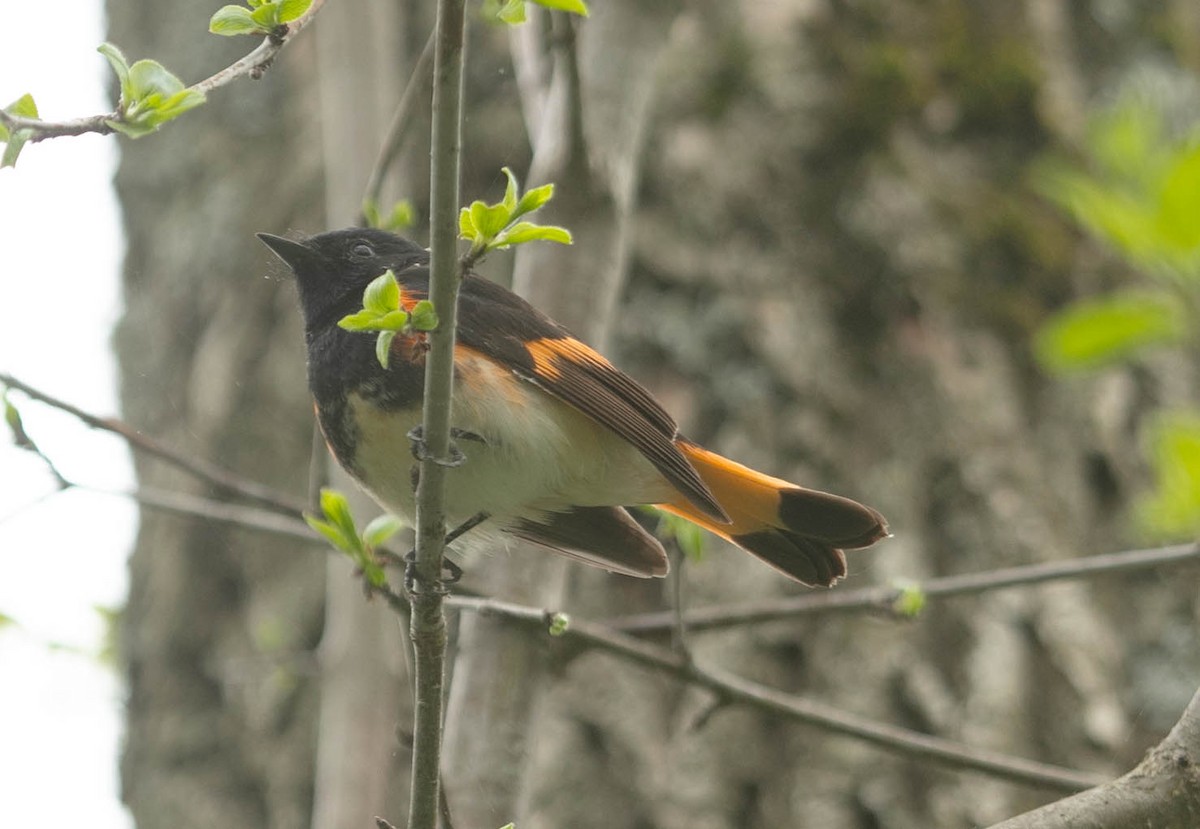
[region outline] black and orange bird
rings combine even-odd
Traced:
[[[466,462],[446,475],[447,520],[454,526],[486,516],[481,535],[502,531],[613,572],[640,577],[665,576],[669,563],[661,543],[626,512],[626,506],[652,504],[684,518],[737,545],[789,577],[808,585],[830,586],[847,573],[843,550],[866,547],[889,534],[880,512],[844,497],[806,488],[760,473],[705,449],[679,434],[675,421],[642,386],[517,295],[475,274],[466,274],[459,295],[452,422]],[[258,237],[292,269],[297,281],[308,349],[308,378],[322,432],[336,459],[384,508],[410,521],[414,518],[416,469],[408,435],[421,422],[425,352],[422,333],[394,338],[386,370],[375,356],[375,334],[342,330],[337,322],[361,308],[365,286],[389,268],[395,273],[406,310],[429,294],[429,252],[411,241],[378,229],[346,229],[295,240],[261,233]]]

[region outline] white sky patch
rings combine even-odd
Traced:
[[[104,644],[105,624],[96,608],[121,606],[127,590],[126,558],[135,530],[136,508],[125,499],[78,490],[54,495],[55,483],[37,458],[12,446],[6,431],[0,439],[0,612],[15,621],[0,631],[0,826],[45,826],[82,819],[91,829],[125,829],[133,823],[119,801],[117,771],[123,692],[117,672],[96,658]],[[113,137],[83,136],[27,145],[14,169],[0,170],[0,370],[99,415],[117,413],[115,369],[109,345],[111,328],[120,313],[118,269],[123,242],[111,180],[117,151]],[[107,64],[95,50],[104,37],[100,1],[75,2],[48,24],[44,4],[0,0],[1,107],[31,92],[44,119],[66,119],[107,111]],[[107,490],[130,489],[133,477],[124,444],[13,392],[29,432],[70,480]]]

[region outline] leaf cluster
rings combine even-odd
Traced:
[[[209,31],[214,34],[225,36],[250,35],[270,35],[279,33],[280,28],[304,15],[311,5],[312,0],[248,0],[248,6],[226,5],[213,14],[209,24]]]
[[[553,197],[554,184],[546,184],[520,194],[517,181],[510,169],[506,167],[502,169],[507,179],[506,193],[500,202],[491,205],[478,199],[460,210],[460,238],[471,241],[471,249],[467,256],[473,261],[491,250],[505,249],[515,245],[542,240],[566,244],[572,244],[571,233],[562,227],[537,224],[519,219],[543,206]]]
[[[104,43],[97,49],[109,62],[118,78],[120,89],[117,118],[104,121],[109,127],[130,137],[137,138],[156,131],[162,124],[204,103],[206,99],[202,92],[185,87],[182,81],[156,61],[144,59],[130,65],[119,49],[110,43]]]
[[[393,340],[398,334],[410,335],[417,332],[428,332],[437,328],[438,318],[432,304],[427,300],[419,300],[407,311],[402,307],[403,293],[393,271],[389,269],[370,283],[364,291],[362,308],[356,313],[343,317],[337,324],[345,330],[359,332],[377,332],[376,355],[381,366],[386,369],[389,365],[390,347]]]
[[[375,554],[376,549],[381,546],[404,525],[395,515],[384,514],[375,518],[360,532],[357,528],[347,500],[343,494],[333,489],[323,487],[320,497],[321,517],[306,512],[303,517],[310,527],[328,540],[333,547],[349,556],[358,568],[373,586],[380,587],[386,584],[386,575]]]

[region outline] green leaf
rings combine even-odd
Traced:
[[[585,17],[589,15],[588,7],[583,0],[532,0],[532,1],[545,8],[567,12]]]
[[[519,222],[498,236],[490,246],[500,249],[533,241],[550,241],[570,245],[573,240],[569,231],[562,227],[537,225],[529,222]]]
[[[501,169],[507,180],[506,189],[505,194],[501,202],[508,213],[509,217],[513,216],[514,212],[517,208],[518,203],[519,185],[514,175],[509,167],[506,166]]]
[[[340,530],[345,539],[356,547],[360,546],[358,533],[347,500],[343,494],[333,488],[322,488],[320,495],[320,504],[322,511],[328,520]]]
[[[1169,252],[1176,251],[1180,254],[1196,257],[1200,252],[1200,221],[1196,221],[1200,213],[1200,144],[1174,154],[1165,173],[1157,197],[1153,226],[1162,245]]]
[[[892,610],[899,615],[908,618],[915,618],[921,613],[927,602],[927,596],[920,583],[913,581],[898,579],[892,582],[892,587],[898,591],[892,602]]]
[[[384,330],[379,332],[376,343],[376,357],[382,368],[388,369],[390,361],[390,348],[393,341],[398,332],[395,330]]]
[[[411,327],[418,331],[432,331],[437,328],[439,320],[433,305],[429,300],[420,300],[414,306],[409,315]]]
[[[320,519],[310,513],[304,512],[303,517],[310,527],[321,535],[333,546],[337,549],[347,553],[352,553],[353,549],[347,542],[341,531],[334,525]]]
[[[129,84],[129,65],[123,54],[115,45],[106,42],[100,45],[97,49],[109,62],[118,78],[122,99],[130,97],[128,92]]]
[[[525,193],[521,198],[514,212],[514,217],[535,211],[544,205],[554,196],[554,184],[550,183],[535,188]]]
[[[1041,363],[1049,369],[1062,372],[1087,370],[1115,364],[1150,346],[1179,343],[1187,333],[1186,311],[1173,296],[1165,293],[1126,293],[1098,300],[1078,302],[1057,315],[1038,332],[1035,343],[1035,352]]]
[[[1162,415],[1150,434],[1150,451],[1155,480],[1155,490],[1136,504],[1135,516],[1142,529],[1154,538],[1194,538],[1200,531],[1200,414],[1192,410]]]
[[[382,514],[373,519],[364,529],[362,535],[363,540],[367,547],[372,549],[381,546],[393,535],[405,526],[404,522],[395,515],[387,514]]]
[[[185,87],[181,80],[156,61],[142,58],[129,67],[129,78],[130,99],[143,100],[156,93],[166,98],[182,91]]]
[[[209,33],[225,36],[232,36],[263,33],[263,29],[253,18],[250,10],[243,6],[227,5],[215,12],[209,22]]]
[[[393,271],[389,269],[370,282],[364,292],[363,299],[363,308],[383,315],[399,308],[401,292]]]
[[[508,0],[495,13],[496,20],[511,25],[517,25],[525,22],[527,18],[526,11],[525,0]]]
[[[478,231],[473,222],[470,207],[463,207],[460,211],[460,238],[472,241],[475,241],[478,237]]]
[[[308,10],[313,0],[279,0],[279,19],[281,23],[289,23],[303,16]]]
[[[371,584],[376,587],[381,587],[385,585],[387,581],[385,572],[375,559],[365,557],[357,560],[360,567],[364,575]]]
[[[251,13],[252,20],[266,31],[270,31],[280,25],[279,12],[279,6],[274,2],[267,2],[254,9]]]
[[[25,118],[39,118],[39,113],[35,101],[31,94],[26,93],[4,109],[5,111],[13,115]]]
[[[492,239],[503,230],[509,221],[510,212],[503,204],[489,205],[482,201],[477,200],[470,205],[470,217],[477,234],[476,238],[481,237],[486,241]]]
[[[361,310],[353,314],[344,317],[338,321],[338,326],[345,330],[352,331],[367,331],[376,330],[375,323],[380,316],[370,311],[365,310]]]
[[[33,134],[32,130],[24,129],[19,129],[7,137],[3,153],[0,156],[0,169],[7,167],[14,167],[17,159],[21,151],[28,140]]]

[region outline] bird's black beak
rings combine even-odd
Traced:
[[[256,236],[296,273],[305,265],[316,261],[317,255],[315,251],[303,242],[293,240],[267,233],[257,233]]]

